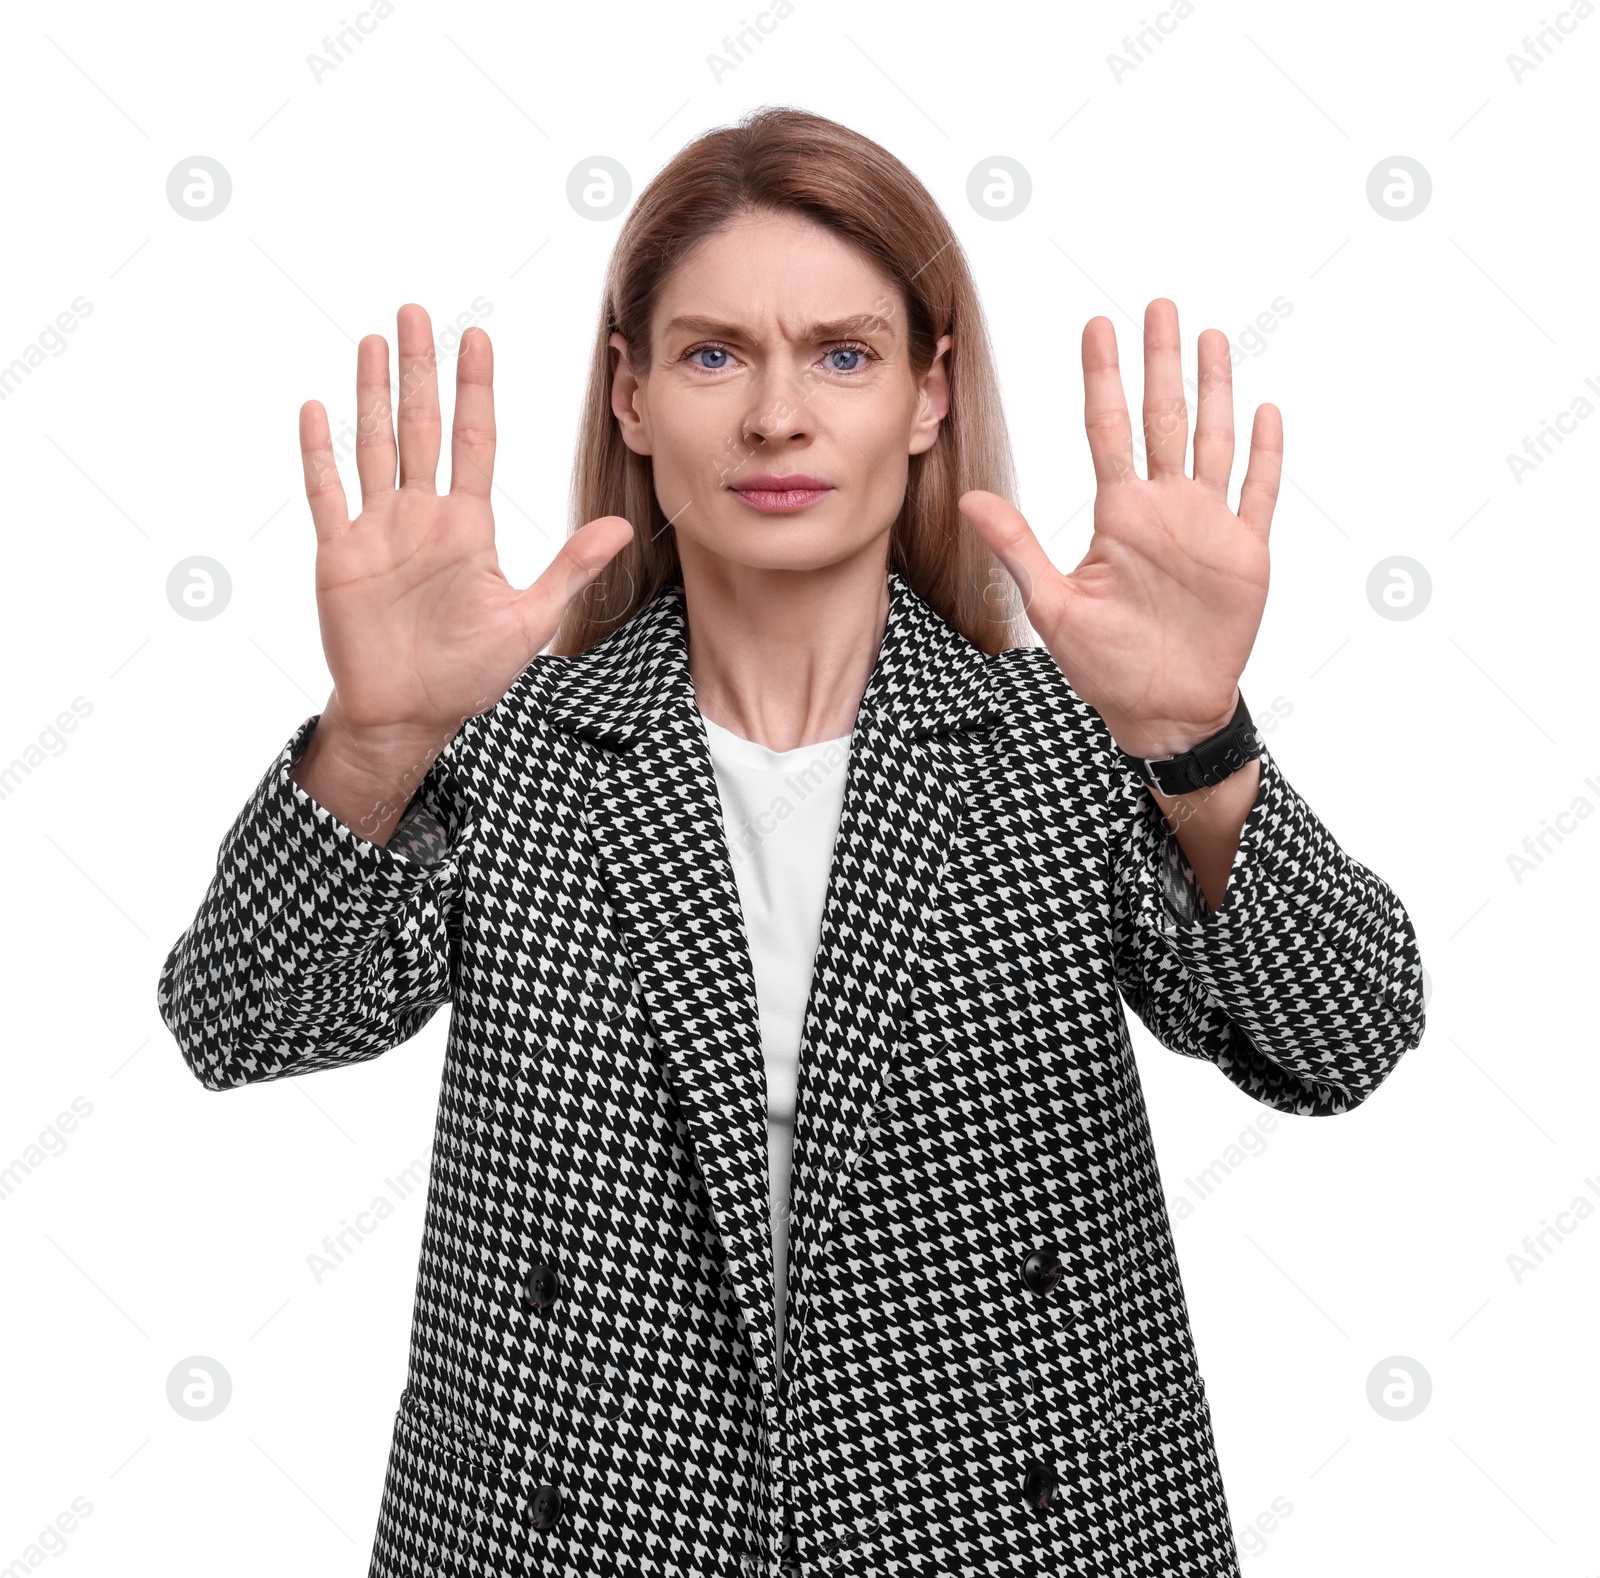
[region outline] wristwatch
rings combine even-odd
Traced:
[[[1184,752],[1156,758],[1137,757],[1118,748],[1123,761],[1148,783],[1168,796],[1177,796],[1219,783],[1262,753],[1264,745],[1254,726],[1241,691],[1233,717],[1226,727]]]

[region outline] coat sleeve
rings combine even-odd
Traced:
[[[1213,1061],[1233,1083],[1269,1107],[1305,1115],[1338,1115],[1364,1102],[1424,1034],[1421,962],[1414,928],[1400,900],[1379,877],[1345,853],[1263,749],[1258,794],[1245,822],[1222,905],[1210,913],[1192,869],[1152,794],[1143,784],[1115,857],[1113,947],[1119,991],[1151,1033],[1172,1051]]]
[[[215,872],[194,919],[167,955],[158,980],[158,1008],[194,1076],[211,1091],[367,1060],[412,1037],[451,997],[461,901],[459,853],[472,829],[472,804],[460,766],[475,720],[469,720],[430,767],[386,846],[363,839],[310,797],[289,775],[319,719],[307,719],[279,752],[222,841]]]

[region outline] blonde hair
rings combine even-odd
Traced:
[[[609,335],[623,334],[632,367],[649,366],[651,316],[663,281],[699,244],[746,213],[773,211],[804,216],[853,244],[897,286],[905,299],[909,361],[917,378],[931,365],[940,334],[952,335],[946,363],[952,398],[932,448],[910,458],[905,499],[891,532],[890,564],[939,615],[986,653],[1034,643],[1014,582],[956,505],[964,491],[981,488],[1014,502],[1015,474],[988,336],[975,286],[956,236],[930,193],[909,169],[875,142],[831,120],[791,107],[763,107],[688,144],[644,187],[628,216],[610,258],[574,463],[570,533],[598,516],[622,515],[635,534],[590,587],[569,605],[549,651],[570,657],[589,648],[681,575],[675,537],[656,498],[650,459],[627,448],[612,410]]]

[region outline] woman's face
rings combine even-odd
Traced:
[[[948,405],[944,335],[930,369],[919,379],[908,362],[905,301],[898,288],[848,244],[822,226],[790,214],[765,213],[740,219],[702,242],[664,281],[651,320],[651,363],[639,378],[628,368],[623,335],[610,336],[618,356],[611,401],[629,448],[651,457],[657,498],[673,528],[686,571],[718,559],[753,568],[810,570],[868,553],[887,559],[887,535],[902,506],[910,456],[931,448]]]

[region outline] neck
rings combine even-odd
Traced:
[[[680,555],[689,638],[688,661],[698,705],[705,715],[729,730],[781,752],[850,733],[884,636],[889,604],[885,543],[877,540],[860,553],[824,568],[800,570],[751,567],[693,551]]]

